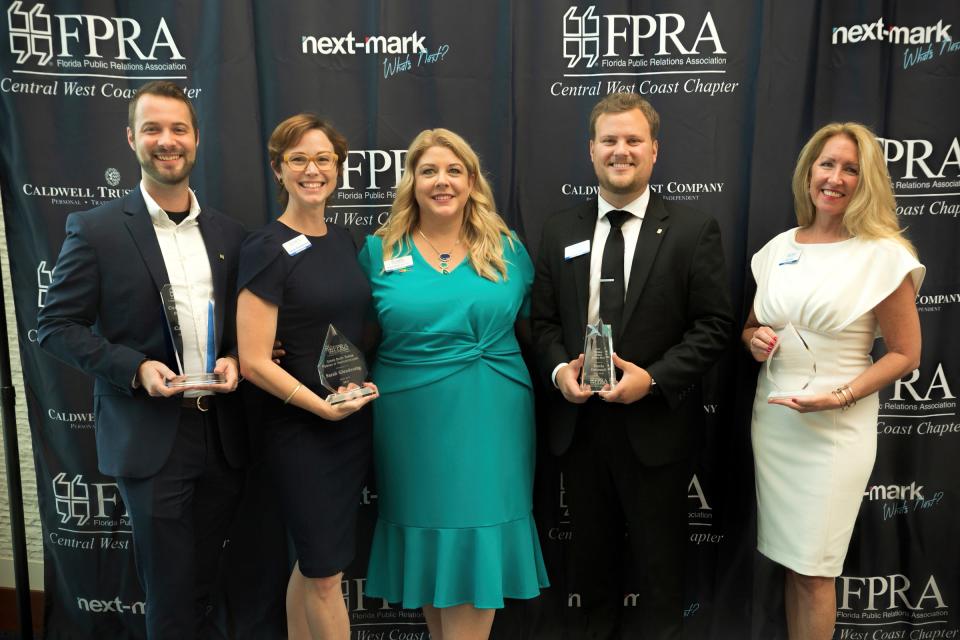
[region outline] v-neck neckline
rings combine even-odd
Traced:
[[[419,259],[424,263],[434,272],[439,275],[445,275],[447,276],[452,275],[460,268],[463,263],[467,261],[469,256],[466,253],[463,258],[452,268],[445,274],[439,269],[435,267],[425,258],[414,240],[411,237],[410,242]]]

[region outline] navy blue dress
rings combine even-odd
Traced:
[[[355,553],[356,522],[362,489],[371,463],[371,415],[366,408],[338,422],[330,422],[264,392],[262,409],[263,457],[279,492],[282,513],[295,545],[302,574],[314,578],[335,575],[349,564]],[[317,364],[329,324],[360,346],[364,322],[370,303],[370,286],[357,261],[355,245],[348,230],[329,224],[326,236],[306,236],[312,246],[291,257],[282,244],[301,235],[277,220],[248,236],[241,250],[237,290],[245,289],[278,307],[277,334],[286,353],[279,364],[302,384],[323,398],[329,393],[320,383]]]

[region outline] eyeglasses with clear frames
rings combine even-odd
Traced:
[[[321,152],[313,156],[302,153],[292,153],[283,155],[283,161],[292,169],[298,171],[302,171],[306,169],[311,161],[321,170],[326,170],[335,166],[339,156],[333,152]]]

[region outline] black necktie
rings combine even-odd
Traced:
[[[602,321],[611,325],[612,335],[616,337],[622,319],[625,295],[626,291],[624,269],[624,259],[625,245],[621,226],[631,214],[625,211],[611,210],[606,215],[611,227],[605,243],[602,256],[599,295],[599,314]]]

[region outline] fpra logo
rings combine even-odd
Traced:
[[[38,291],[38,295],[37,304],[38,308],[43,308],[45,305],[46,296],[50,285],[52,284],[54,268],[48,269],[46,260],[42,260],[38,265],[37,269]]]
[[[691,39],[690,34],[685,32],[687,24],[684,16],[678,13],[640,14],[607,14],[597,17],[595,6],[591,5],[578,16],[578,6],[572,6],[563,14],[563,57],[567,60],[568,68],[573,68],[585,60],[587,68],[593,68],[600,60],[602,66],[606,66],[600,58],[614,58],[623,55],[633,58],[644,58],[641,48],[643,41],[655,39],[657,48],[653,56],[667,56],[673,54],[700,54],[699,48],[702,43],[713,43],[713,54],[726,54],[719,37],[711,12],[705,14],[695,38]],[[601,32],[601,20],[606,26],[605,39]]]
[[[947,379],[942,362],[938,362],[927,385],[920,381],[921,373],[919,368],[912,372],[909,379],[899,379],[894,381],[894,392],[892,400],[901,401],[905,400],[904,391],[915,402],[924,402],[952,400],[956,399]],[[934,390],[939,390],[935,395]]]
[[[908,618],[917,617],[916,613],[923,611],[927,613],[926,617],[935,617],[946,616],[949,608],[936,579],[932,574],[924,581],[921,589],[913,587],[910,578],[901,573],[881,576],[841,576],[839,580],[839,598],[838,615],[840,619],[854,617],[844,612],[860,612],[859,618],[881,618],[888,622],[894,622],[890,618],[899,614]]]
[[[868,576],[840,576],[838,581],[837,636],[838,640],[865,640],[894,639],[927,640],[958,637],[960,630],[944,628],[930,628],[930,625],[949,625],[950,608],[934,574],[912,580],[906,575],[897,573],[888,575]]]
[[[44,4],[36,4],[29,12],[21,10],[22,2],[17,0],[9,8],[7,13],[10,39],[10,52],[18,55],[16,63],[23,64],[32,56],[38,56],[38,64],[43,65],[48,64],[53,55],[53,41],[50,16],[42,13]]]
[[[112,519],[118,516],[125,520],[126,512],[116,483],[84,483],[82,474],[77,474],[68,480],[66,472],[60,472],[51,480],[57,513],[60,517],[60,524],[67,524],[71,522],[80,527],[88,524],[92,517],[94,525],[112,526],[116,524]],[[129,524],[127,521],[120,524]]]
[[[577,6],[571,6],[563,16],[563,57],[568,60],[568,68],[573,68],[583,59],[587,59],[587,67],[595,66],[599,57],[600,37],[599,18],[594,15],[595,7],[591,6],[586,9],[581,16],[576,16]]]
[[[76,525],[83,526],[90,520],[90,506],[88,485],[81,480],[82,476],[78,474],[71,480],[66,480],[66,474],[62,471],[52,480],[53,492],[55,496],[56,512],[61,517],[60,524],[66,524],[72,520],[76,520]]]
[[[123,68],[123,64],[114,62],[131,60],[131,54],[141,61],[153,61],[158,59],[157,54],[160,49],[168,50],[171,60],[184,60],[164,18],[160,18],[147,53],[143,53],[147,41],[141,41],[142,28],[140,22],[132,18],[108,17],[90,14],[48,14],[44,12],[45,4],[39,3],[25,11],[22,0],[15,0],[7,10],[11,54],[17,54],[16,64],[24,64],[35,56],[37,65],[46,66],[57,56],[57,66],[81,66],[78,60],[70,63],[69,59],[76,55],[78,46],[81,55],[99,64],[82,65],[98,68]],[[105,46],[116,49],[106,56],[115,59],[111,64],[101,60],[106,53],[100,49]]]
[[[404,169],[406,149],[365,149],[367,150],[350,150],[343,167],[341,188],[337,190],[332,203],[327,206],[326,220],[332,223],[350,226],[375,227],[382,225],[386,220]]]
[[[885,159],[892,176],[898,180],[914,180],[955,179],[960,177],[960,139],[954,136],[946,146],[946,152],[942,147],[936,155],[933,142],[925,139],[895,139],[878,137],[877,139],[883,148]],[[901,188],[908,186],[897,182],[894,187]]]
[[[711,532],[709,528],[713,526],[713,510],[707,500],[707,496],[697,475],[693,474],[689,483],[687,491],[688,509],[689,542],[699,545],[706,543],[718,544],[723,540],[724,534]]]
[[[933,435],[940,437],[951,434],[960,434],[960,423],[956,422],[957,397],[953,392],[943,362],[936,362],[935,366],[927,364],[915,370],[907,377],[894,381],[892,397],[882,401],[877,428],[880,435]]]

